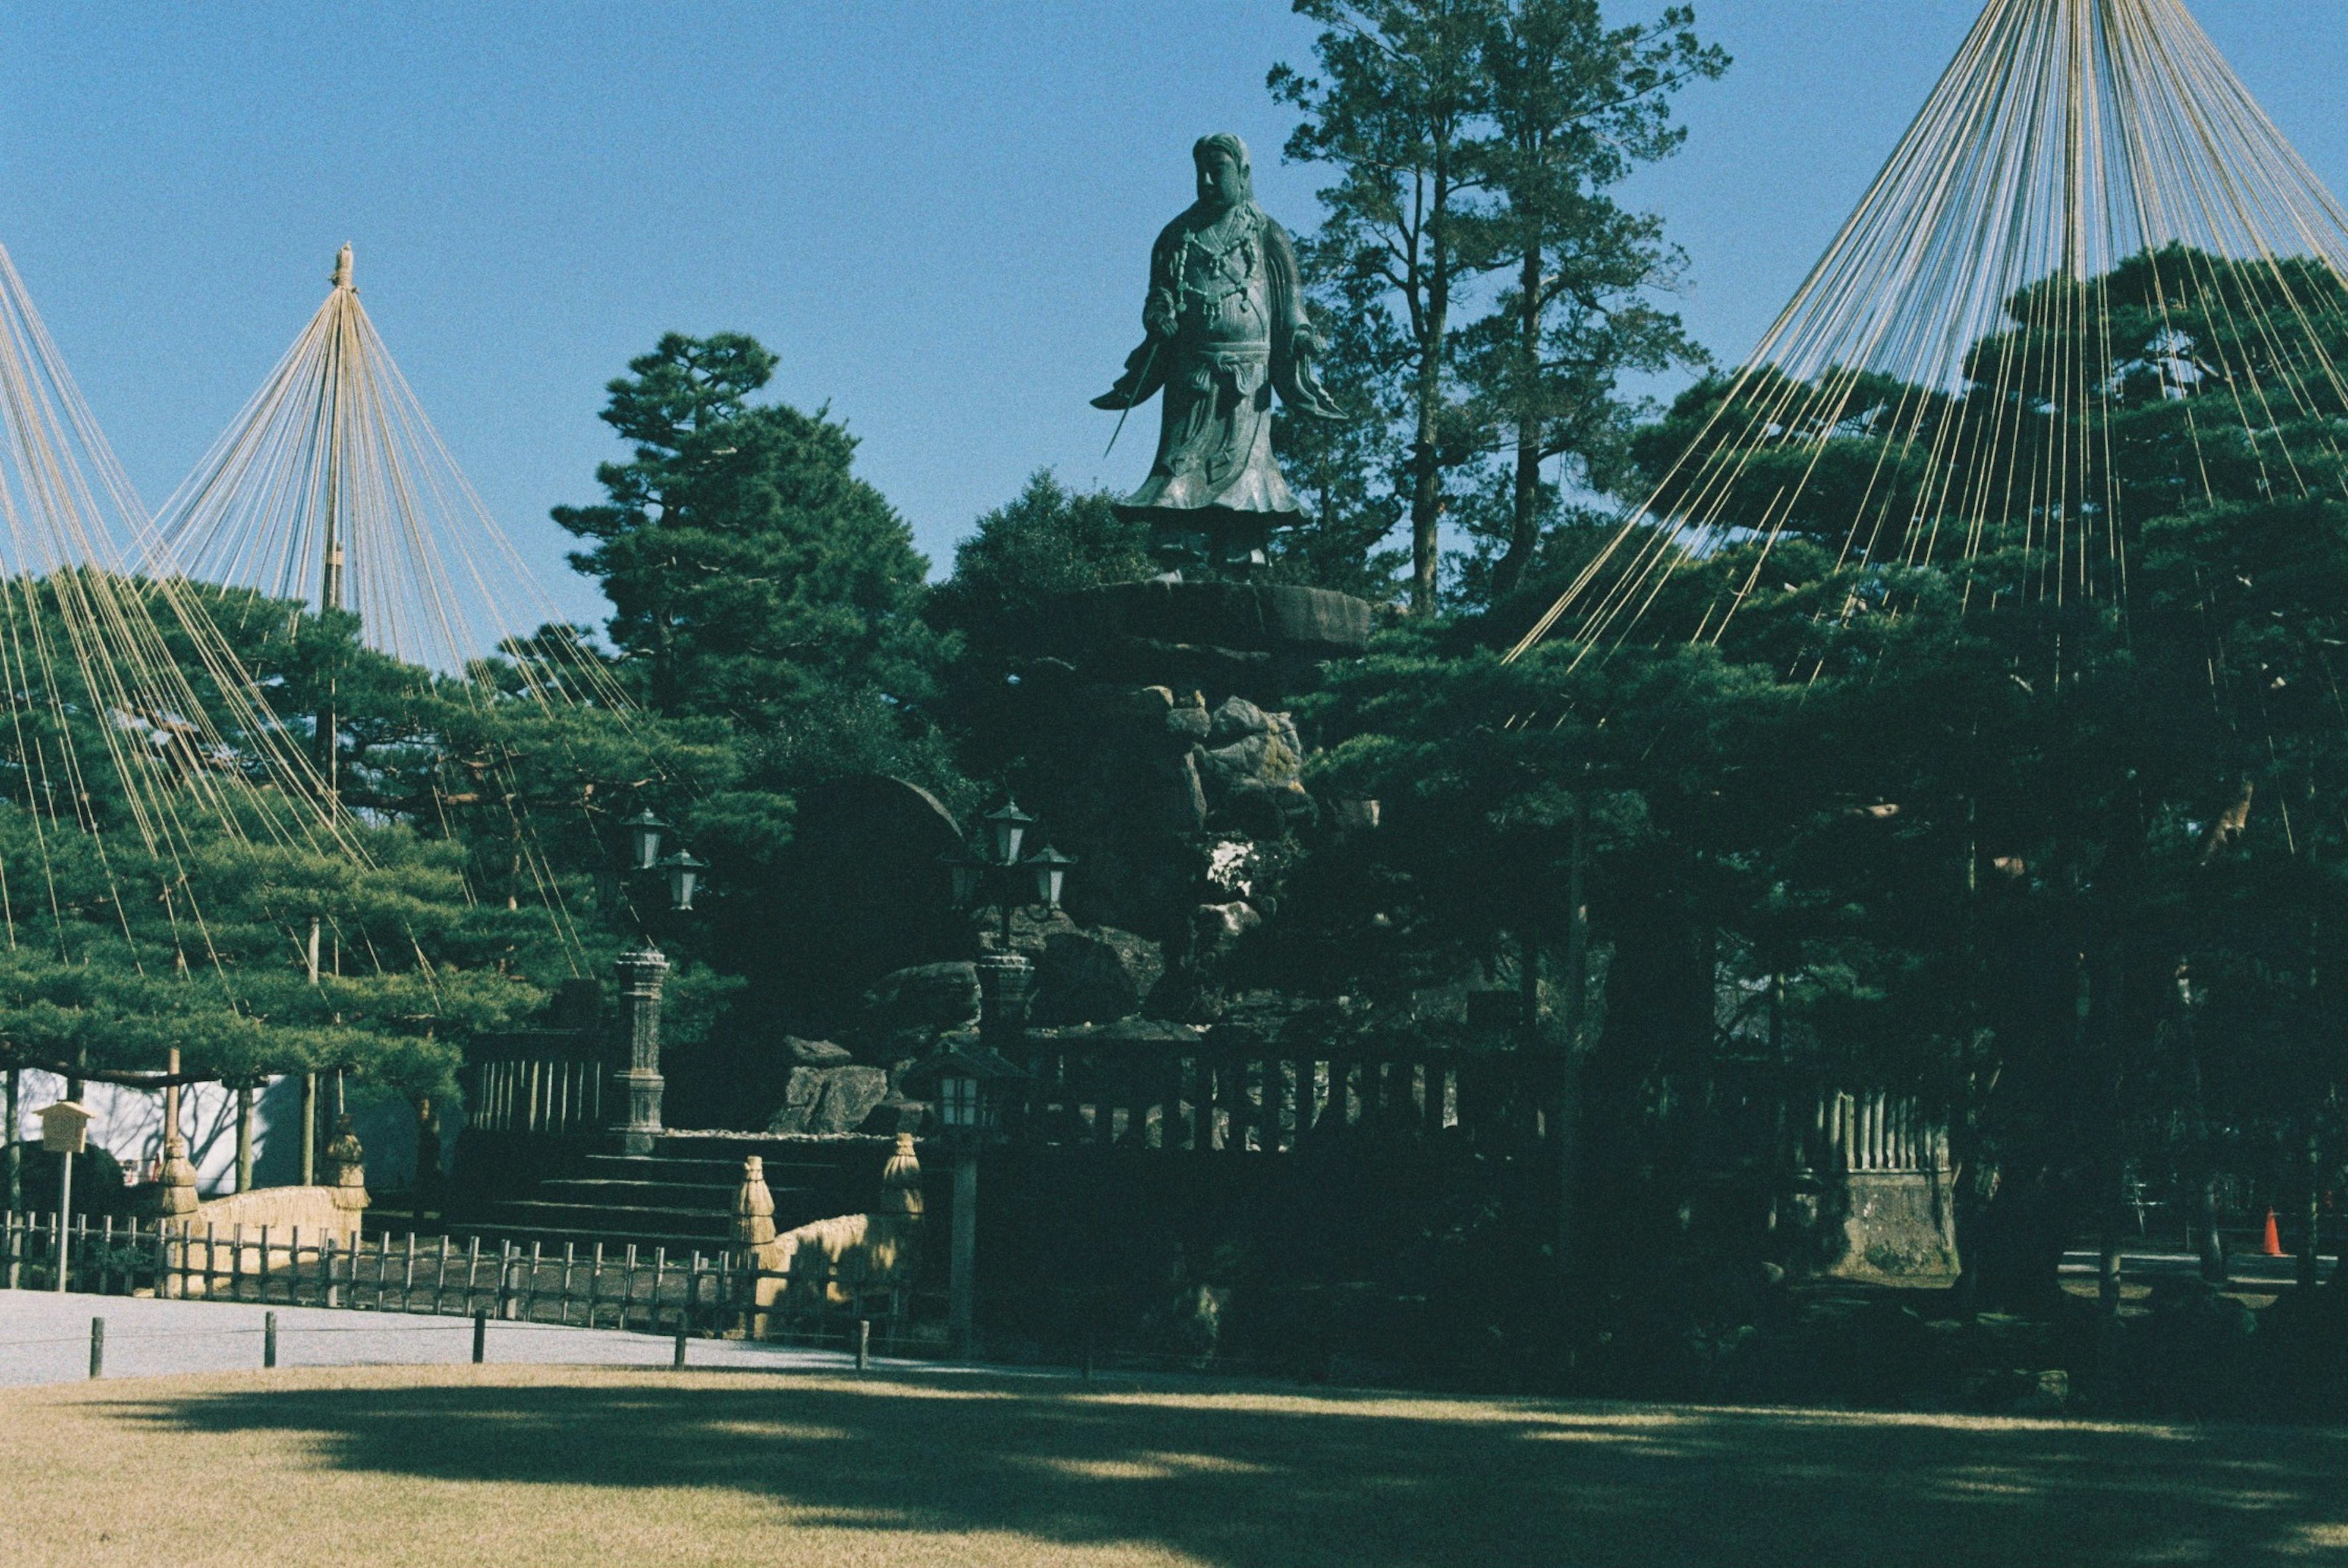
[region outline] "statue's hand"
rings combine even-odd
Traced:
[[[1348,417],[1319,382],[1313,361],[1321,346],[1317,336],[1310,325],[1300,325],[1291,339],[1290,357],[1293,369],[1293,385],[1298,396],[1289,400],[1294,413],[1327,422],[1341,421]]]
[[[1091,400],[1092,406],[1109,411],[1118,411],[1138,405],[1156,390],[1156,380],[1152,380],[1152,372],[1159,367],[1162,340],[1153,336],[1147,339],[1128,355],[1123,373],[1109,391]]]
[[[1178,324],[1176,310],[1172,302],[1161,294],[1153,294],[1145,305],[1144,324],[1146,336],[1153,340],[1170,339],[1175,333]]]

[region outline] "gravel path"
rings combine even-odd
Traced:
[[[104,1375],[112,1378],[261,1368],[264,1311],[274,1311],[278,1323],[278,1364],[281,1368],[463,1363],[470,1360],[472,1323],[466,1318],[314,1307],[278,1307],[16,1290],[0,1292],[0,1387],[69,1381],[88,1377],[91,1318],[105,1318]],[[633,1332],[491,1320],[484,1353],[489,1363],[668,1367],[674,1358],[674,1338]],[[687,1365],[778,1370],[795,1368],[837,1369],[853,1363],[844,1352],[793,1348],[750,1342],[696,1338],[688,1342]]]

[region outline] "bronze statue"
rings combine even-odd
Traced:
[[[1124,374],[1094,406],[1126,411],[1163,390],[1162,425],[1154,466],[1141,487],[1115,508],[1120,517],[1149,523],[1151,553],[1178,578],[1184,569],[1243,579],[1264,563],[1268,530],[1303,517],[1272,452],[1273,393],[1294,414],[1328,421],[1344,417],[1312,371],[1317,344],[1302,298],[1290,236],[1253,200],[1248,151],[1239,137],[1224,134],[1205,137],[1193,146],[1198,200],[1163,230],[1153,247],[1142,343],[1128,358]]]

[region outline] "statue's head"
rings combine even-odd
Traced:
[[[1247,147],[1238,135],[1220,133],[1201,138],[1192,149],[1197,175],[1198,200],[1201,206],[1226,210],[1251,200],[1251,169]]]

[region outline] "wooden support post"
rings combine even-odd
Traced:
[[[92,1380],[103,1377],[106,1319],[102,1317],[92,1317],[90,1329],[88,1360],[88,1376]]]
[[[252,1190],[254,1153],[253,1138],[253,1087],[249,1081],[240,1083],[236,1090],[235,1151],[235,1191],[241,1194]]]
[[[959,1153],[954,1169],[950,1276],[950,1319],[955,1355],[966,1359],[973,1355],[974,1343],[975,1250],[978,1192],[978,1175],[975,1151],[966,1149]]]
[[[299,1143],[299,1184],[305,1186],[316,1184],[316,1170],[318,1105],[318,1075],[314,1071],[303,1073],[301,1091],[301,1129]]]
[[[2303,1223],[2296,1270],[2296,1281],[2302,1288],[2312,1289],[2318,1284],[2321,1235],[2322,1153],[2318,1132],[2311,1125],[2305,1145]]]
[[[473,1314],[473,1326],[471,1357],[473,1364],[479,1365],[485,1362],[486,1332],[489,1315],[484,1311],[478,1311]]]
[[[277,1316],[273,1310],[264,1313],[263,1365],[265,1369],[274,1368],[278,1363],[278,1324]]]
[[[5,1179],[5,1189],[0,1191],[0,1202],[5,1202],[5,1212],[12,1217],[23,1209],[22,1156],[23,1143],[20,1136],[21,1100],[21,1069],[9,1068],[5,1076],[5,1106],[0,1111],[5,1119],[5,1143],[0,1143],[0,1162],[5,1164],[0,1171],[0,1179]],[[8,1287],[15,1288],[15,1266],[12,1260]]]

